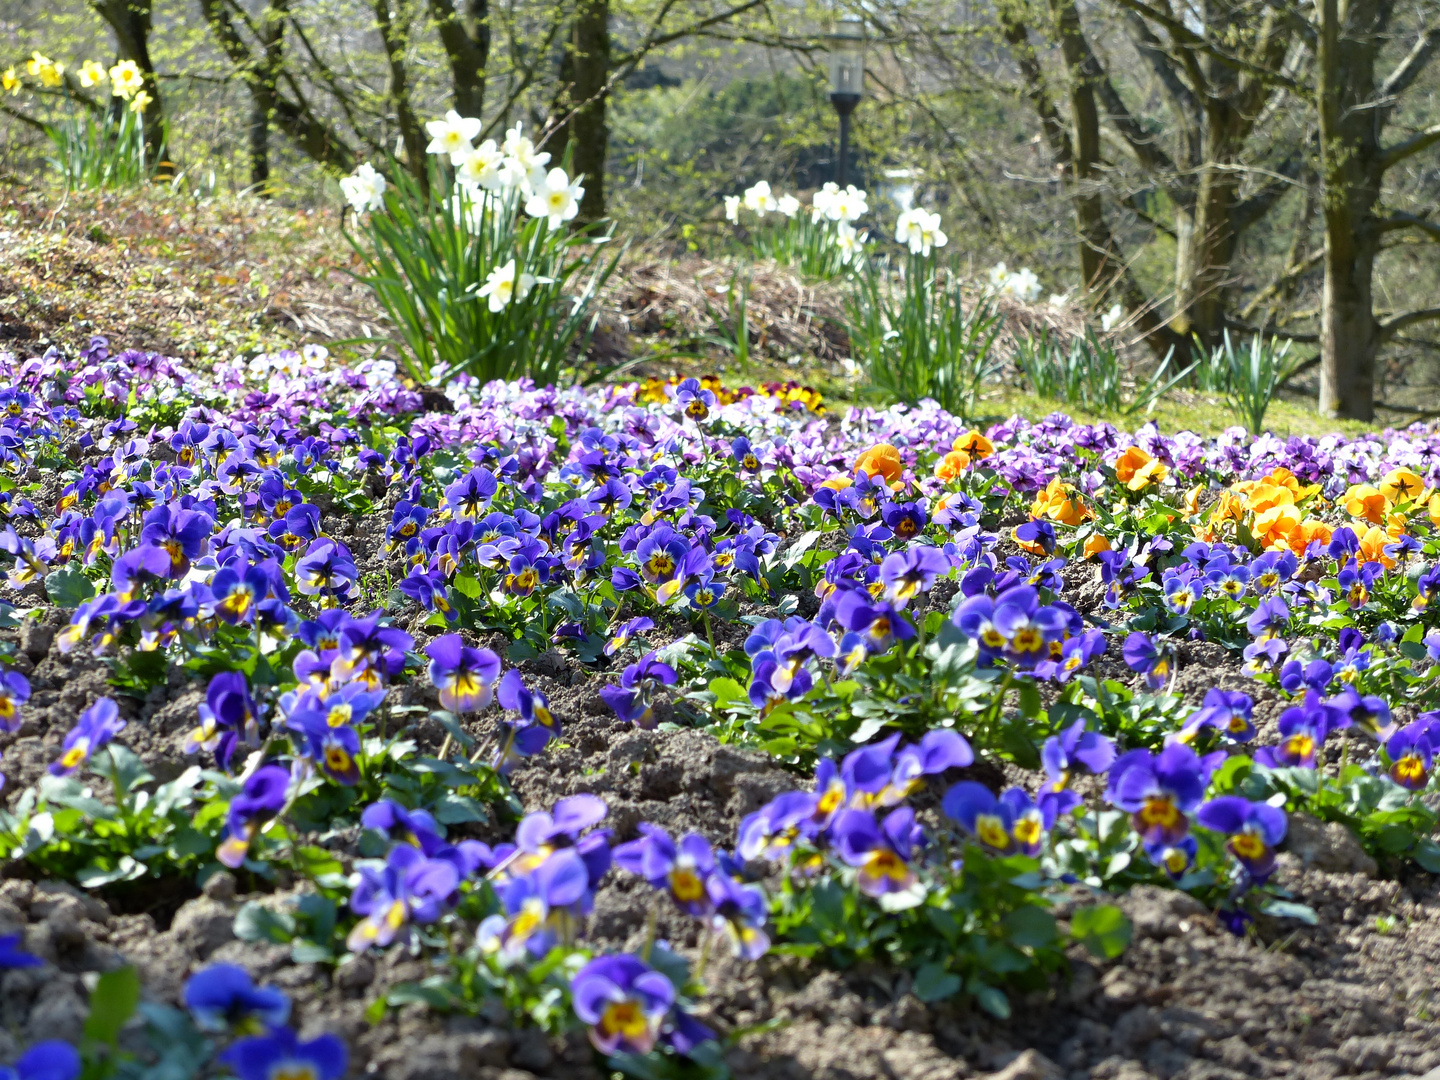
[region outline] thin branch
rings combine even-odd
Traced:
[[[1403,212],[1397,212],[1389,217],[1381,220],[1380,225],[1381,230],[1386,232],[1409,228],[1413,228],[1424,232],[1436,240],[1440,242],[1440,224],[1419,216]]]
[[[1387,341],[1400,330],[1417,323],[1440,320],[1440,307],[1433,307],[1424,309],[1418,309],[1393,316],[1379,323],[1379,330],[1380,340]]]
[[[1409,88],[1432,58],[1440,42],[1440,21],[1424,29],[1407,57],[1388,76],[1380,88],[1380,97],[1384,100],[1392,100]]]
[[[1409,139],[1382,150],[1380,157],[1380,166],[1382,170],[1388,169],[1399,162],[1424,150],[1430,146],[1440,142],[1440,122],[1417,133]]]

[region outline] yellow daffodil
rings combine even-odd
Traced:
[[[27,62],[27,72],[33,77],[38,78],[43,86],[49,88],[59,87],[63,82],[64,65],[45,56],[36,50],[32,55],[32,59]]]
[[[23,84],[16,72],[13,66],[4,71],[0,76],[0,89],[13,95],[17,93]]]
[[[146,91],[142,90],[136,92],[130,102],[129,107],[130,111],[137,114],[142,114],[153,99]]]

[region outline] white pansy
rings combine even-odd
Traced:
[[[478,296],[488,299],[488,307],[491,312],[499,312],[517,298],[523,299],[534,286],[537,279],[531,274],[522,272],[517,275],[517,266],[513,258],[502,266],[491,270],[484,284],[478,291]]]
[[[727,221],[738,224],[740,204],[741,200],[740,196],[734,195],[723,196],[724,213]]]
[[[1116,328],[1123,321],[1125,313],[1122,304],[1116,303],[1101,317],[1101,326],[1103,331],[1109,331]]]
[[[762,217],[768,212],[778,209],[778,204],[772,193],[770,185],[767,181],[761,180],[744,192],[743,201],[744,207]]]
[[[490,191],[498,190],[504,184],[504,169],[506,158],[493,139],[487,139],[478,146],[465,151],[454,160],[457,181],[469,188]]]
[[[443,119],[426,122],[426,130],[432,139],[425,150],[430,154],[449,155],[453,164],[458,164],[461,157],[472,149],[472,142],[483,126],[479,118],[461,116],[453,109],[448,111]]]
[[[544,217],[548,219],[548,228],[553,229],[559,228],[563,222],[571,220],[578,214],[580,200],[584,194],[584,189],[581,185],[581,177],[577,177],[572,183],[563,169],[558,167],[550,170],[539,184],[533,186],[533,193],[526,204],[526,213],[533,217]]]
[[[301,354],[307,367],[317,370],[324,367],[325,362],[329,355],[327,348],[322,345],[312,343],[302,347]]]
[[[343,196],[356,212],[372,211],[380,209],[383,205],[383,197],[387,187],[386,179],[366,161],[357,167],[355,174],[340,179],[340,185]]]
[[[787,193],[779,198],[777,204],[777,208],[780,213],[787,218],[794,218],[800,209],[800,204],[798,199],[794,195]]]
[[[831,220],[853,222],[868,211],[866,192],[851,185],[842,191],[837,189],[828,199],[825,209],[826,216]]]

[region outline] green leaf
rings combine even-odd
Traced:
[[[731,678],[721,677],[712,680],[709,684],[708,688],[711,693],[715,695],[715,707],[720,708],[726,708],[737,703],[748,704],[748,694],[738,681]]]
[[[1308,905],[1293,902],[1278,900],[1270,900],[1260,907],[1260,911],[1264,914],[1279,918],[1288,918],[1295,919],[1311,926],[1318,925],[1318,914]]]
[[[1035,904],[1028,904],[1011,912],[1004,918],[1003,924],[1013,945],[1022,947],[1041,948],[1052,944],[1056,939],[1058,932],[1054,915]]]
[[[1440,844],[1429,838],[1424,838],[1418,841],[1412,853],[1413,858],[1424,869],[1432,873],[1440,873]]]
[[[44,580],[46,592],[52,602],[61,608],[72,609],[95,595],[94,585],[80,570],[71,565],[67,565],[47,575]]]
[[[975,994],[977,1002],[982,1009],[1001,1020],[1008,1020],[1011,1015],[1011,1006],[1008,998],[1001,990],[988,985],[980,988]]]
[[[916,973],[912,990],[921,1001],[929,1003],[949,998],[959,991],[963,981],[956,975],[947,971],[942,964],[935,962],[923,964]]]
[[[1112,905],[1098,905],[1079,909],[1072,918],[1071,933],[1073,938],[1082,944],[1095,956],[1102,959],[1113,959],[1122,953],[1132,939],[1133,927],[1129,920],[1119,908]]]
[[[117,1042],[121,1029],[133,1014],[139,1002],[141,989],[139,976],[133,967],[124,967],[101,975],[90,998],[90,1012],[84,1027],[84,1035],[89,1040],[113,1047]]]
[[[468,822],[488,823],[489,817],[482,805],[472,797],[448,793],[436,802],[433,812],[437,821],[446,826]]]
[[[268,941],[280,943],[290,942],[296,932],[293,919],[263,906],[259,902],[251,901],[242,906],[236,915],[233,928],[236,937],[245,941]]]

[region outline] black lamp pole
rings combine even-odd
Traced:
[[[847,185],[847,176],[849,152],[849,139],[851,114],[860,101],[861,94],[856,93],[830,93],[830,99],[839,117],[839,138],[838,157],[835,173],[835,183],[842,188]]]
[[[830,72],[830,99],[839,117],[839,136],[838,159],[835,171],[835,183],[843,188],[847,183],[850,123],[851,114],[860,102],[864,87],[864,61],[865,31],[863,22],[859,17],[851,15],[840,19],[827,37]]]

